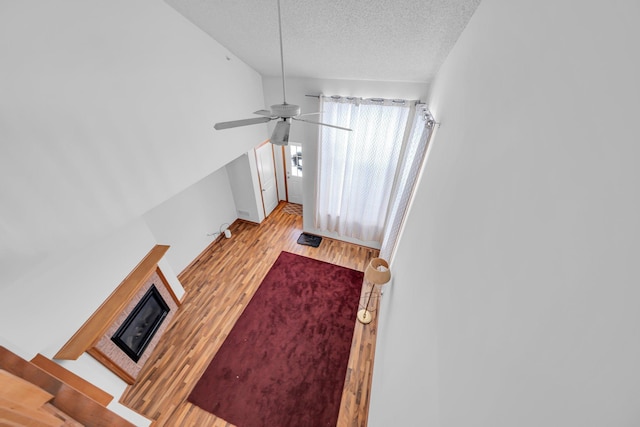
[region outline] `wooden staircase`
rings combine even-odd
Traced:
[[[134,425],[105,407],[114,397],[40,354],[29,362],[16,355],[4,347],[0,346],[0,426],[88,426],[133,427]]]

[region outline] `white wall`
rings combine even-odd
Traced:
[[[440,426],[631,426],[640,424],[640,347],[639,272],[635,265],[640,253],[640,205],[637,130],[640,64],[638,53],[640,3],[632,1],[603,2],[484,0],[443,66],[432,89],[429,104],[441,126],[432,142],[426,168],[393,266],[394,282],[383,298],[376,356],[369,425]]]
[[[427,88],[423,83],[362,81],[298,78],[286,78],[287,102],[301,106],[302,113],[319,112],[319,99],[315,97],[309,97],[305,95],[330,95],[353,96],[365,98],[378,97],[394,99],[422,100],[426,98]],[[329,233],[316,229],[314,224],[315,216],[315,179],[317,171],[318,126],[299,122],[294,122],[291,128],[290,141],[301,142],[303,146],[304,165],[303,186],[303,228],[305,232],[331,237],[337,237],[343,240],[371,247],[380,247],[378,242],[365,242],[351,238],[339,237],[334,233]],[[274,104],[282,104],[282,79],[273,77],[265,77],[263,81],[266,108]],[[276,148],[278,187],[284,190],[284,166],[282,162],[281,149]],[[285,194],[283,190],[279,195],[281,200],[285,200]],[[320,116],[312,116],[310,120],[318,120]],[[271,132],[274,126],[273,122],[269,124]]]
[[[265,124],[223,131],[213,130],[214,122],[242,117],[263,103],[262,81],[259,75],[166,4],[157,0],[124,1],[62,0],[54,2],[2,2],[0,9],[0,94],[0,142],[0,287],[16,280],[24,270],[57,251],[77,249],[129,222],[223,166],[268,137]]]
[[[203,179],[180,193],[149,211],[143,217],[157,241],[172,246],[165,256],[171,265],[177,272],[181,271],[193,261],[218,235],[222,228],[222,231],[236,219],[236,209],[226,168],[223,167]]]

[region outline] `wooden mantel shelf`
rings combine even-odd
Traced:
[[[54,357],[55,359],[76,360],[86,351],[91,348],[94,344],[105,332],[115,319],[122,311],[139,289],[156,269],[157,264],[170,247],[166,245],[156,245],[112,293],[107,299],[80,328],[58,352]]]

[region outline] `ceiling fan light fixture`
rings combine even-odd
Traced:
[[[270,142],[275,145],[284,146],[288,145],[290,126],[290,122],[286,119],[277,122],[274,130],[272,134]]]

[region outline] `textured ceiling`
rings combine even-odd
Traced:
[[[479,0],[281,0],[285,71],[285,76],[336,79],[421,82],[430,83],[480,2]],[[170,5],[228,49],[231,54],[239,58],[264,76],[281,76],[278,34],[277,0],[164,0]]]

